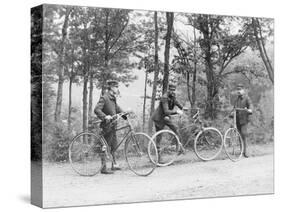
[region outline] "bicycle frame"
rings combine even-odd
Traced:
[[[120,131],[124,129],[129,129],[129,130],[119,143],[118,143],[116,147],[113,151],[115,151],[120,147],[122,143],[128,139],[130,135],[132,135],[134,131],[131,124],[129,120],[127,118],[126,122],[127,120],[127,124],[116,129],[114,129],[115,132]],[[108,144],[106,140],[103,135],[103,132],[102,134],[101,132],[100,137],[107,146],[108,146]],[[113,121],[116,121],[118,120],[118,118],[115,120]],[[111,122],[110,124],[112,124]]]
[[[247,111],[247,110],[242,108],[238,108],[234,107],[232,111],[234,112],[233,119],[233,124],[234,126],[233,127],[237,129],[237,111]]]
[[[205,127],[204,126],[203,122],[200,120],[199,115],[199,109],[194,109],[198,111],[195,113],[197,114],[193,115],[192,119],[193,117],[193,124],[191,124],[187,126],[183,127],[179,129],[180,132],[184,130],[185,129],[189,129],[190,127],[195,125],[196,126],[198,130],[195,130],[197,131],[193,133],[190,135],[195,137],[198,132],[199,134],[199,132],[204,130]],[[186,143],[183,145],[184,149],[189,142],[184,142]],[[180,141],[181,143],[183,142],[181,141]]]

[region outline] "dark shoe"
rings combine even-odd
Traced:
[[[119,165],[115,164],[116,165],[112,165],[111,170],[113,171],[117,171],[122,170],[121,166],[120,168]]]
[[[114,172],[110,170],[104,169],[103,168],[100,172],[102,173],[100,174],[113,174]]]
[[[158,164],[164,164],[165,162],[159,154],[158,157]]]
[[[245,153],[243,153],[243,155],[245,158],[249,158],[250,157],[249,154]]]
[[[180,147],[180,148],[178,152],[178,155],[185,154],[187,150],[183,148],[185,147],[181,146]]]

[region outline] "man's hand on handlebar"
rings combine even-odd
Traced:
[[[250,114],[252,114],[252,110],[251,109],[247,109],[247,112]]]
[[[105,118],[106,121],[108,121],[112,119],[112,116],[110,115],[106,115]]]
[[[177,110],[176,113],[180,115],[183,115],[183,111],[181,110]]]

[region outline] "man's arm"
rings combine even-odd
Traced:
[[[116,112],[118,113],[122,113],[123,111],[121,107],[116,103]]]
[[[183,108],[183,107],[176,98],[175,103],[175,104],[181,111]]]
[[[248,97],[247,96],[246,106],[248,110],[249,113],[253,113],[252,112],[253,107],[251,99]]]
[[[95,107],[94,112],[98,117],[99,119],[104,120],[106,116],[106,114],[102,111],[104,107],[105,101],[104,97],[100,97],[99,101]]]

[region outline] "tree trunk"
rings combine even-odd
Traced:
[[[146,105],[147,93],[146,89],[147,91],[147,81],[148,73],[149,72],[145,71],[145,81],[144,92],[144,96],[143,111],[143,121],[142,130],[145,131],[145,123],[146,109]]]
[[[190,76],[189,71],[186,71],[186,79],[187,93],[188,99],[190,103],[191,105],[192,103],[192,102],[190,90]]]
[[[158,29],[157,12],[154,12],[155,33],[154,42],[155,49],[154,62],[154,78],[152,92],[151,104],[150,113],[150,118],[151,117],[155,109],[155,101],[157,89],[158,78],[159,72],[159,68],[158,59],[159,61],[158,52]],[[151,118],[149,120],[149,122],[148,131],[150,135],[152,131],[152,128],[153,122]]]
[[[69,103],[68,107],[69,105],[68,110],[68,130],[72,129],[71,128],[71,120],[72,104],[72,88],[73,78],[72,73],[69,80]]]
[[[55,121],[60,121],[61,117],[60,118],[61,114],[62,98],[63,92],[64,74],[64,62],[65,50],[64,45],[67,34],[68,23],[69,17],[71,10],[70,8],[67,8],[65,16],[65,18],[62,30],[62,39],[60,43],[60,54],[58,55],[59,57],[59,63],[58,78],[59,76],[58,82],[57,97],[56,101],[55,116]]]
[[[206,110],[205,112],[206,118],[211,118],[212,120],[216,118],[217,103],[218,99],[217,100],[218,89],[216,81],[214,74],[212,65],[211,64],[210,65],[211,61],[209,61],[209,65],[207,65],[206,76],[207,74],[207,95]]]
[[[205,113],[205,118],[209,118],[214,119],[216,118],[217,100],[218,88],[216,80],[213,66],[212,55],[212,40],[213,38],[211,36],[212,32],[210,30],[209,25],[210,27],[209,18],[207,18],[207,19],[200,28],[200,30],[203,34],[203,36],[204,42],[201,42],[201,46],[200,46],[204,53],[205,67],[206,76],[207,82],[207,87],[206,85],[207,91],[207,95]]]
[[[191,108],[194,108],[196,103],[196,88],[197,72],[197,59],[196,42],[196,33],[194,25],[194,22],[193,24],[193,30],[194,42],[193,44],[194,48],[193,46],[194,62],[193,76],[192,85],[192,95]]]
[[[162,92],[163,94],[167,91],[169,78],[169,63],[170,47],[170,43],[173,26],[174,13],[167,12],[166,14],[167,24],[167,33],[165,38],[166,44],[165,42],[164,60],[164,69],[163,86]]]
[[[83,131],[87,131],[87,113],[88,115],[87,106],[87,101],[88,91],[87,87],[88,83],[88,77],[87,73],[85,74],[84,74],[83,91],[83,101],[82,99],[83,105],[83,112],[82,116],[83,118],[82,125]]]
[[[89,119],[88,123],[89,125],[89,121],[92,120],[92,116],[93,118],[92,114],[93,100],[93,75],[91,72],[89,80],[89,102],[88,117],[88,121]]]
[[[109,43],[110,39],[109,32],[109,10],[106,10],[105,25],[105,32],[104,49],[104,69],[102,79],[103,79],[102,86],[101,95],[105,95],[104,94],[107,88],[106,83],[106,81],[110,78],[109,73],[108,67],[109,61]]]
[[[273,85],[274,83],[274,72],[273,68],[269,59],[265,48],[265,44],[264,44],[262,35],[261,30],[261,28],[258,19],[252,18],[252,23],[256,40],[259,51],[262,59],[264,63],[266,69],[268,73],[269,78],[271,81]]]

